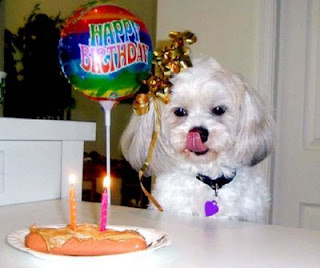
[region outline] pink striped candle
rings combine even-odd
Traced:
[[[107,188],[110,182],[110,178],[107,176],[106,176],[103,182],[104,192],[103,190],[101,201],[101,205],[100,224],[100,231],[106,231],[108,212],[108,207],[109,203],[108,198],[108,193]]]

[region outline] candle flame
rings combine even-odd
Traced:
[[[107,174],[107,177],[106,175],[103,181],[103,188],[106,189],[110,187],[110,178]]]
[[[74,185],[76,181],[76,176],[73,174],[72,173],[69,177],[69,183],[70,185]]]

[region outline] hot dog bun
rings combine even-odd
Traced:
[[[145,239],[138,232],[131,230],[119,231],[108,229],[105,231],[100,231],[98,225],[84,224],[82,225],[77,225],[76,229],[72,231],[69,227],[57,228],[38,228],[34,226],[30,227],[30,232],[25,239],[25,245],[29,248],[41,252],[60,255],[83,256],[92,256],[116,254],[131,252],[146,249],[147,247]]]

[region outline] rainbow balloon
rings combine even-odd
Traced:
[[[59,44],[59,56],[63,72],[75,89],[80,91],[91,99],[99,101],[102,100],[120,100],[132,96],[137,90],[142,80],[147,78],[151,67],[152,59],[152,42],[145,24],[137,17],[126,9],[114,5],[106,4],[95,6],[89,6],[80,8],[67,19],[63,28]]]

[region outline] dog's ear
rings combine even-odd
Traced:
[[[237,140],[235,146],[235,154],[237,162],[246,165],[252,166],[257,164],[263,160],[271,151],[274,145],[274,121],[271,114],[258,94],[239,76],[234,76],[233,81],[237,87],[242,87],[240,90],[242,93],[240,105],[239,118],[237,129]]]
[[[123,154],[125,158],[131,165],[134,169],[139,170],[142,166],[147,158],[149,146],[151,140],[155,122],[155,112],[152,105],[150,105],[150,111],[143,115],[138,115],[132,114],[131,118],[128,125],[124,131],[120,139],[120,146]]]
[[[156,114],[152,99],[149,105],[149,111],[143,115],[132,115],[129,123],[122,135],[120,140],[120,144],[122,152],[127,161],[131,164],[132,167],[138,171],[143,165],[147,158],[150,145],[155,126],[155,121]],[[160,134],[159,132],[156,142],[150,165],[150,169],[144,174],[147,176],[154,174],[158,174],[166,169],[170,169],[170,161],[171,157],[169,152],[170,150],[166,144],[162,128]],[[159,108],[161,112],[163,104],[159,101]]]

